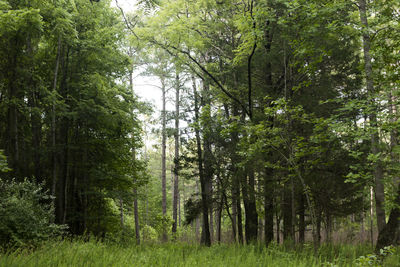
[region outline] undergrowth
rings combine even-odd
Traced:
[[[125,266],[210,266],[244,266],[248,267],[259,266],[294,266],[298,267],[327,266],[400,266],[400,254],[398,250],[391,248],[385,251],[386,255],[372,255],[370,246],[362,245],[357,246],[351,245],[323,245],[316,254],[312,247],[307,244],[293,248],[287,248],[273,244],[267,248],[261,245],[249,245],[245,246],[221,244],[210,247],[212,248],[178,243],[150,244],[138,246],[132,245],[123,245],[92,240],[85,242],[81,240],[67,241],[68,240],[47,242],[35,249],[17,249],[0,255],[0,266],[8,267],[17,266]]]

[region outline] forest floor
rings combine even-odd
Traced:
[[[298,267],[327,266],[400,266],[400,249],[393,249],[393,254],[386,257],[383,261],[373,254],[370,246],[360,245],[323,245],[316,254],[311,246],[307,244],[302,247],[288,248],[281,246],[271,246],[267,248],[260,245],[239,246],[235,245],[215,245],[210,248],[194,245],[174,243],[124,246],[112,244],[107,244],[94,241],[85,242],[79,241],[59,241],[57,242],[48,242],[36,249],[22,249],[0,254],[0,266],[9,267],[16,266],[20,267],[37,266],[124,266],[191,266],[227,266],[231,267],[240,266],[250,267],[257,266],[294,266]]]

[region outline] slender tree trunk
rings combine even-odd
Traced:
[[[379,137],[377,115],[377,104],[374,99],[376,92],[373,80],[372,59],[370,53],[371,39],[368,31],[369,29],[367,15],[367,7],[366,0],[358,0],[358,4],[361,23],[363,27],[363,32],[362,36],[363,41],[364,63],[364,70],[365,72],[367,89],[373,110],[369,116],[371,125],[373,132],[371,136],[371,150],[374,155],[379,155],[381,151],[379,145],[380,142]],[[373,171],[375,182],[375,200],[378,231],[380,233],[386,225],[386,217],[384,207],[385,200],[383,178],[383,169],[381,161],[374,162],[374,173]]]
[[[265,172],[264,183],[264,204],[265,224],[264,233],[265,245],[267,246],[272,242],[274,238],[273,225],[274,224],[273,219],[274,210],[273,209],[273,185],[272,180],[273,170],[268,168]]]
[[[217,242],[220,243],[221,241],[221,220],[223,207],[224,203],[224,199],[221,193],[220,199],[218,205],[218,207],[216,217],[216,230]]]
[[[167,139],[166,132],[166,91],[164,78],[162,76],[161,80],[162,88],[162,160],[162,170],[161,174],[162,186],[162,213],[165,218],[167,215],[167,203],[166,197],[167,199],[166,184],[166,137]],[[163,227],[164,229],[163,230],[162,239],[164,242],[168,239],[165,227]]]
[[[240,244],[243,244],[244,239],[243,237],[243,233],[242,216],[241,201],[240,192],[239,181],[237,181],[237,187],[238,191],[236,193],[236,201],[237,219],[237,224],[238,230],[237,228],[238,234],[238,240]]]
[[[237,236],[237,200],[235,184],[235,175],[234,175],[231,188],[232,194],[232,233],[233,240],[236,242],[238,237]]]
[[[214,213],[213,196],[212,184],[210,181],[208,184],[208,188],[209,188],[207,193],[209,197],[209,213],[210,231],[210,236],[211,242],[214,242]]]
[[[59,215],[58,222],[65,224],[67,219],[68,194],[69,184],[70,168],[69,159],[70,161],[69,152],[69,131],[70,123],[68,117],[64,117],[61,119],[59,135],[60,137],[59,142],[64,148],[60,150],[60,154],[59,161],[60,162],[59,185],[58,205]],[[67,75],[68,71],[69,55],[69,48],[67,48],[67,52],[65,54],[65,46],[63,46],[61,50],[60,61],[62,72],[60,89],[60,93],[66,104],[70,104],[68,97]]]
[[[321,242],[321,231],[322,215],[322,211],[320,210],[317,211],[316,222],[316,235],[317,239],[315,243],[316,243],[318,247],[319,246]]]
[[[326,241],[327,243],[331,243],[332,241],[332,218],[328,210],[326,213],[325,231],[326,235]]]
[[[277,237],[276,238],[277,240],[277,244],[280,244],[281,238],[280,239],[281,230],[280,226],[281,218],[280,218],[278,209],[276,209],[276,215],[275,213],[276,221],[276,233]],[[277,203],[276,205],[278,205]]]
[[[136,186],[133,190],[133,192],[134,197],[133,204],[134,212],[135,226],[136,244],[139,245],[140,243],[140,229],[139,220],[138,203],[138,196]]]
[[[138,200],[137,185],[134,185],[133,192],[134,199],[133,200],[134,219],[135,221],[135,230],[136,244],[140,246],[140,230],[139,217],[138,204]],[[129,73],[129,82],[131,90],[133,95],[134,93],[133,80],[133,66],[131,65]],[[148,202],[147,196],[146,196],[145,221],[147,224],[148,205],[147,200]],[[136,152],[134,146],[132,149],[132,161],[135,162],[136,160]],[[129,51],[129,56],[133,56],[132,48],[130,48]],[[145,146],[145,161],[147,158],[146,143]],[[165,111],[163,115],[163,120],[165,117]],[[163,95],[163,100],[165,100],[165,95]],[[164,112],[165,110],[165,105],[163,110]],[[146,188],[146,195],[147,193],[147,186]]]
[[[177,229],[178,220],[177,216],[178,210],[178,206],[179,184],[179,137],[180,139],[179,130],[179,103],[180,95],[179,97],[180,90],[180,86],[179,75],[177,71],[176,76],[176,81],[175,88],[176,86],[175,93],[176,91],[175,98],[175,135],[174,133],[175,144],[174,168],[173,199],[173,220],[172,233],[176,233]]]
[[[303,192],[301,192],[299,206],[299,243],[303,244],[305,241],[305,227],[306,229],[305,220],[305,197]]]
[[[57,169],[56,148],[56,122],[55,103],[55,99],[53,99],[52,104],[51,124],[52,148],[52,186],[51,193],[54,197],[56,195],[57,173]],[[58,41],[57,54],[55,67],[53,81],[53,98],[55,97],[55,93],[57,88],[57,82],[59,66],[61,55],[61,47],[62,45],[61,40],[61,36],[58,36]]]
[[[294,238],[292,234],[292,225],[293,221],[292,216],[292,204],[291,206],[292,201],[292,197],[290,184],[288,182],[284,184],[283,200],[282,204],[283,222],[283,237],[284,241],[288,241],[289,240],[294,241]]]

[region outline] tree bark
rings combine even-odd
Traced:
[[[201,145],[200,130],[197,124],[195,127],[195,132],[197,147],[197,157],[199,172],[200,183],[201,189],[202,204],[203,220],[203,229],[202,236],[205,238],[202,238],[201,243],[207,246],[211,246],[211,242],[209,226],[209,221],[208,214],[209,208],[208,204],[207,187],[206,179],[204,174],[203,163],[203,158]],[[198,125],[199,122],[200,112],[197,88],[195,79],[192,76],[195,107],[195,119]]]
[[[283,220],[283,237],[284,241],[293,241],[294,239],[293,235],[292,234],[292,230],[293,224],[292,226],[293,221],[292,214],[292,204],[291,206],[292,200],[291,187],[289,187],[289,182],[286,182],[284,186],[282,206]]]
[[[273,185],[272,180],[273,170],[268,168],[267,168],[265,172],[264,183],[264,216],[265,214],[264,220],[265,218],[264,239],[265,245],[267,246],[272,242],[274,238],[273,225],[274,224],[273,220],[273,216],[274,212],[273,209]]]
[[[245,175],[243,175],[242,184],[242,189],[243,197],[245,212],[245,231],[246,243],[249,244],[257,241],[258,220],[258,216],[256,208],[255,195],[254,183],[255,179],[254,174],[254,169],[248,169],[248,182]]]
[[[219,200],[218,207],[216,217],[216,230],[217,242],[220,243],[221,241],[221,220],[223,207],[224,203],[224,199],[222,195],[222,193]]]
[[[161,158],[162,164],[161,176],[162,186],[162,213],[165,218],[167,215],[167,203],[166,197],[167,199],[166,186],[166,137],[167,139],[166,132],[166,91],[165,82],[163,77],[161,77],[162,93],[162,114],[161,112],[162,120],[162,160]],[[165,227],[164,227],[162,235],[162,239],[164,242],[168,239]]]
[[[177,217],[178,213],[178,206],[179,184],[179,136],[180,138],[179,131],[179,103],[180,95],[179,97],[180,90],[180,86],[179,75],[177,71],[176,76],[176,81],[175,88],[176,86],[175,103],[175,135],[174,133],[175,144],[174,168],[173,199],[173,220],[172,233],[176,233],[177,229],[178,219]]]
[[[305,197],[303,192],[301,192],[299,204],[299,243],[303,244],[305,241],[305,227],[306,229],[305,220]]]
[[[51,123],[52,157],[52,184],[51,193],[54,197],[56,195],[57,175],[57,169],[56,148],[56,123],[55,104],[55,100],[53,99],[52,104]],[[57,54],[55,67],[53,81],[53,98],[55,97],[55,93],[57,88],[57,83],[59,66],[61,55],[61,45],[62,47],[61,38],[61,34],[58,38],[58,41]]]
[[[136,245],[140,245],[140,229],[139,220],[138,203],[138,196],[136,186],[133,190],[134,199],[133,202],[134,213],[135,225]]]

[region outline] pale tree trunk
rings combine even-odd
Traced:
[[[60,60],[61,54],[61,36],[58,36],[58,41],[57,54],[55,67],[53,81],[53,96],[52,107],[51,122],[51,126],[52,154],[52,184],[51,193],[54,197],[56,193],[57,175],[57,169],[56,148],[56,120],[55,101],[54,99],[57,87],[57,83],[59,67]],[[55,206],[55,199],[53,199],[53,203]]]
[[[379,137],[377,115],[377,103],[373,100],[376,92],[374,87],[372,65],[372,59],[370,53],[370,45],[371,39],[367,29],[369,29],[367,15],[367,11],[366,0],[358,0],[358,4],[361,23],[363,27],[363,32],[362,36],[363,42],[364,64],[364,69],[366,77],[366,82],[367,90],[371,99],[371,105],[374,107],[372,112],[369,117],[371,125],[373,128],[373,132],[371,136],[371,146],[372,154],[377,155],[381,152],[379,146]],[[376,212],[378,231],[380,233],[386,225],[386,219],[384,205],[385,200],[383,178],[383,168],[379,159],[374,164],[375,195]]]
[[[197,147],[197,157],[199,172],[201,191],[202,206],[203,218],[203,230],[202,234],[201,243],[207,246],[211,246],[211,242],[209,224],[208,212],[209,212],[208,200],[207,191],[207,184],[204,172],[203,163],[203,158],[201,144],[200,131],[198,127],[199,126],[195,126],[195,132]],[[195,112],[195,118],[196,122],[199,122],[200,114],[200,110],[196,82],[193,76],[193,88],[195,107],[194,106]]]
[[[134,219],[135,221],[135,230],[136,242],[138,246],[140,243],[140,230],[139,219],[138,202],[138,198],[137,187],[138,186],[134,185],[133,192],[134,199],[133,200]],[[130,87],[132,91],[132,94],[134,94],[133,81],[133,66],[131,66],[129,74],[129,79]],[[136,158],[135,148],[133,146],[132,151],[132,161],[135,162]],[[129,52],[129,56],[133,55],[132,49],[130,47]],[[147,157],[146,145],[145,148],[145,161]],[[146,215],[145,217],[147,221],[147,204],[146,206]],[[147,192],[147,187],[146,189],[146,194]],[[146,200],[147,202],[147,197]],[[122,206],[121,209],[122,211]]]
[[[176,76],[176,82],[175,87],[176,85],[175,93],[176,91],[175,98],[175,132],[174,136],[175,142],[175,147],[174,166],[173,197],[173,220],[172,233],[176,233],[177,229],[178,219],[178,207],[179,185],[179,137],[180,139],[179,130],[179,112],[180,86],[179,75],[177,71]]]
[[[162,92],[162,145],[162,170],[161,174],[162,186],[162,213],[165,218],[167,215],[167,203],[166,196],[167,198],[166,185],[166,137],[167,139],[166,132],[166,92],[165,81],[163,77],[161,78]],[[165,227],[164,227],[162,236],[162,240],[165,242],[168,239]]]
[[[208,133],[203,135],[203,164],[205,188],[206,192],[207,199],[207,203],[209,210],[209,221],[210,239],[213,243],[214,234],[213,211],[213,205],[212,196],[213,192],[212,183],[212,179],[214,174],[214,170],[213,161],[214,161],[211,144],[212,146],[211,134],[213,130],[208,122],[203,125],[204,131]],[[202,100],[201,106],[211,105],[210,90],[209,84],[203,80],[203,89]]]

